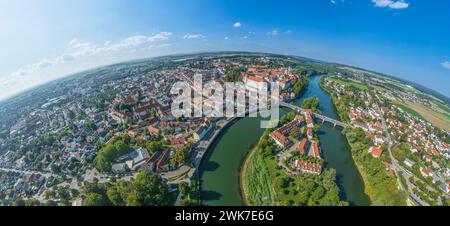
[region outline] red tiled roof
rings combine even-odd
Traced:
[[[273,138],[275,139],[283,145],[286,145],[287,144],[287,140],[285,136],[281,133],[278,131],[274,131],[272,134]]]
[[[171,145],[174,146],[182,145],[184,143],[183,139],[174,139],[172,140],[171,141]]]
[[[313,154],[312,152],[313,156],[313,157],[318,158],[320,158],[320,154],[318,145],[315,141],[312,146]]]
[[[307,134],[312,136],[313,134],[313,129],[312,128],[308,128],[307,133]]]
[[[369,151],[372,155],[373,157],[377,158],[381,157],[382,153],[382,150],[378,147],[374,146],[370,148]]]
[[[294,119],[294,120],[299,122],[303,121],[304,117],[301,115],[296,115]]]
[[[154,134],[158,134],[159,133],[159,129],[155,127],[152,125],[151,124],[148,128],[149,132],[154,135]]]
[[[299,144],[297,148],[297,149],[300,153],[305,154],[306,152],[307,139],[303,139]]]
[[[265,82],[265,80],[264,79],[252,76],[247,76],[247,78],[256,82]]]
[[[430,175],[432,172],[431,168],[427,167],[426,167],[422,169],[423,173],[427,174],[425,175]]]
[[[302,161],[296,161],[296,166],[297,168],[312,172],[320,174],[322,171],[322,166],[318,164]]]
[[[438,156],[440,156],[440,153],[436,150],[434,150],[432,151],[433,155]]]

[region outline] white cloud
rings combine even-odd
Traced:
[[[77,39],[73,39],[69,44],[75,51],[71,54],[76,57],[81,56],[90,56],[100,54],[108,54],[114,52],[120,51],[137,47],[147,43],[158,42],[167,40],[172,36],[172,32],[159,32],[151,35],[141,35],[131,36],[123,39],[117,42],[106,41],[103,45],[96,45],[92,43],[88,42],[81,42]]]
[[[150,36],[148,36],[148,41],[150,42],[161,41],[168,40],[172,34],[171,32],[161,32],[154,34]]]
[[[160,32],[149,35],[141,35],[131,36],[115,42],[107,41],[101,44],[79,41],[81,40],[75,38],[68,43],[69,51],[56,57],[48,59],[46,58],[38,62],[19,69],[4,77],[0,82],[0,90],[7,90],[4,92],[0,93],[0,99],[3,99],[37,85],[42,84],[69,74],[95,67],[108,64],[115,63],[132,58],[135,55],[126,55],[141,50],[149,50],[141,47],[146,44],[155,43],[154,50],[170,47],[170,43],[160,43],[167,40],[172,36],[172,32]]]
[[[193,39],[203,39],[207,37],[201,34],[191,34],[189,33],[185,35],[181,38],[186,40]]]
[[[340,2],[336,0],[330,0],[330,3],[334,4],[338,4]],[[340,0],[341,3],[345,3],[345,0]]]
[[[276,36],[279,34],[278,30],[274,29],[276,30],[273,30],[269,32],[267,32],[267,35]]]
[[[170,47],[173,45],[170,43],[166,43],[156,46],[156,48],[165,48]]]
[[[37,69],[45,68],[49,67],[53,65],[53,62],[49,61],[51,60],[45,59],[33,65],[33,69],[34,67],[37,71]]]
[[[229,40],[229,37],[224,37],[224,40]]]
[[[374,3],[375,7],[382,7],[380,8],[388,7],[392,9],[405,9],[409,7],[409,3],[404,1],[405,0],[397,0],[399,1],[391,0],[372,0],[372,3]]]
[[[409,7],[409,3],[407,3],[403,1],[398,1],[393,3],[392,3],[389,7],[393,9],[405,9]]]
[[[69,54],[65,54],[63,55],[58,58],[57,59],[57,63],[61,63],[75,61],[75,57],[73,55]]]
[[[76,38],[72,39],[69,43],[69,45],[73,47],[77,45],[79,42],[80,41]]]
[[[239,28],[243,25],[239,22],[237,22],[233,24],[233,27],[238,28]]]
[[[444,61],[446,62],[442,62],[441,65],[443,68],[448,69],[450,70],[450,62],[448,61]]]

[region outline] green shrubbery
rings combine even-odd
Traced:
[[[243,189],[246,200],[249,205],[256,206],[279,205],[307,205],[311,206],[322,205],[326,206],[345,205],[349,204],[340,200],[339,193],[339,189],[335,182],[336,178],[336,172],[332,169],[324,171],[320,176],[304,174],[290,175],[283,169],[279,168],[276,156],[280,150],[269,137],[269,129],[263,135],[257,147],[252,151],[244,165],[242,176]],[[295,117],[295,113],[289,113],[281,119],[281,125],[291,120]]]
[[[317,111],[319,106],[320,102],[319,98],[316,96],[314,96],[304,100],[302,104],[302,108],[306,109],[310,109],[314,111]]]
[[[362,129],[358,128],[359,129],[349,129],[345,131],[345,134],[351,147],[352,155],[364,180],[366,188],[366,192],[374,205],[405,205],[406,195],[404,192],[398,190],[395,176],[390,176],[387,172],[383,164],[383,159],[374,158],[368,153],[368,149],[372,146],[372,141],[366,138]]]
[[[86,198],[84,202],[84,206],[165,206],[172,205],[167,185],[158,174],[151,174],[141,171],[137,176],[135,181],[126,181],[122,180],[114,183],[108,183],[100,184],[95,181],[93,183],[85,182],[83,189],[84,194]]]
[[[102,172],[106,172],[111,170],[111,165],[121,156],[126,154],[130,152],[130,148],[128,144],[129,141],[130,140],[124,137],[116,137],[108,144],[100,150],[97,154],[96,158],[94,160],[95,168]]]

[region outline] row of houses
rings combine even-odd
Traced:
[[[303,120],[304,120],[303,116],[299,115],[295,116],[294,120],[290,122],[279,128],[270,134],[270,137],[275,141],[277,145],[284,149],[288,148],[292,146],[292,142],[286,137],[290,132],[292,128],[296,127],[300,127]]]
[[[295,160],[294,165],[297,169],[304,173],[311,174],[315,174],[320,175],[323,169],[322,165],[310,162],[299,160]]]

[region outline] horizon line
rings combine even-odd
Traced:
[[[436,93],[435,94],[429,93],[427,91],[423,91],[416,87],[414,88],[422,92],[432,95],[437,98],[441,100],[447,104],[450,104],[450,97],[436,90],[423,85],[417,84],[416,82],[394,76],[387,73],[378,72],[373,70],[366,69],[358,66],[354,66],[343,63],[329,61],[312,58],[299,55],[291,54],[285,54],[270,52],[249,51],[231,50],[219,50],[215,51],[189,52],[174,53],[152,56],[126,60],[114,63],[110,63],[102,65],[94,66],[91,68],[73,72],[71,73],[49,81],[48,82],[36,85],[0,100],[0,104],[1,104],[40,87],[65,79],[72,77],[77,76],[82,73],[86,73],[90,71],[109,67],[117,65],[139,61],[142,61],[166,57],[187,56],[201,54],[235,53],[257,54],[276,55],[274,56],[290,57],[298,57],[313,61],[317,61],[328,64],[332,64],[349,67],[365,71],[376,74],[380,76],[398,80],[402,82],[406,82],[411,83],[416,86],[420,86]],[[437,94],[443,97],[434,96]],[[442,97],[446,98],[443,101]]]

